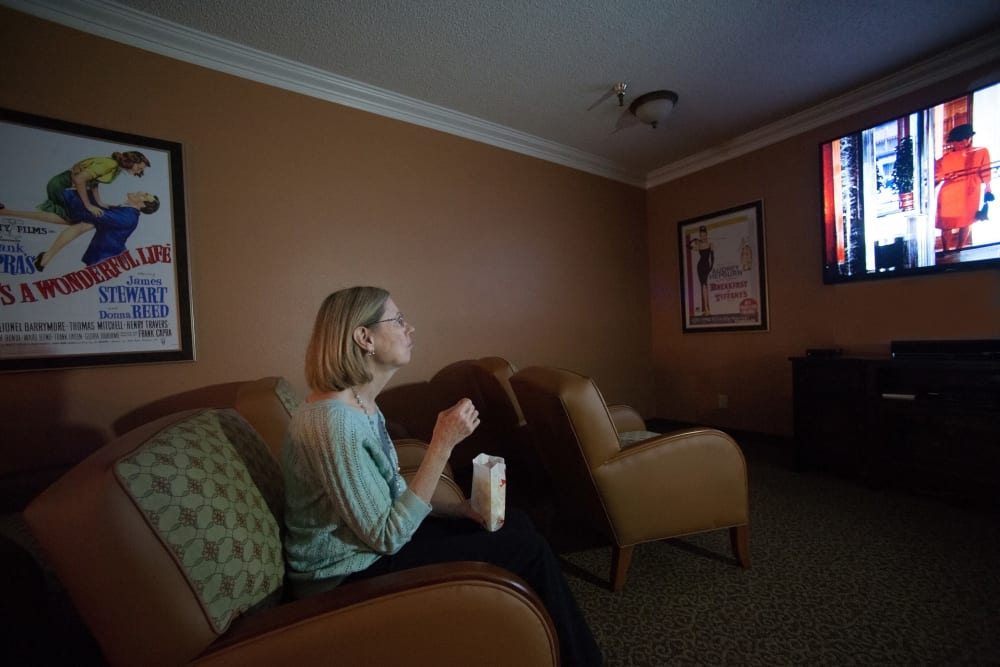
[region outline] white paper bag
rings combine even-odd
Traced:
[[[506,468],[505,461],[502,457],[492,456],[482,453],[473,459],[473,475],[471,505],[484,519],[486,529],[492,532],[497,530],[503,525],[505,518],[506,492]]]

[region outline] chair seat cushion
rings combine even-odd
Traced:
[[[246,465],[247,450],[270,459],[265,444],[235,412],[224,410],[206,410],[174,424],[118,460],[115,469],[115,477],[178,564],[216,633],[223,633],[235,617],[267,599],[283,585],[284,567],[279,526]],[[253,440],[257,442],[241,443],[232,440]],[[248,461],[256,469],[260,461]]]

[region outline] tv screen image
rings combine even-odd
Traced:
[[[824,249],[823,282],[830,283],[957,270],[1000,267],[1000,202],[993,202],[992,182],[1000,169],[1000,81],[961,96],[821,144]]]

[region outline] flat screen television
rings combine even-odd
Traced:
[[[992,202],[991,180],[1000,185],[1000,181],[1000,134],[1000,81],[965,94],[821,144],[823,215],[823,282],[833,283],[971,269],[1000,268],[1000,200]]]

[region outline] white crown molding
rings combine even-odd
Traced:
[[[939,82],[974,67],[996,61],[1000,48],[1000,31],[995,31],[932,59],[918,63],[879,80],[740,136],[732,140],[652,171],[647,176],[644,186],[648,189],[793,137]]]
[[[730,141],[644,174],[627,171],[609,160],[506,127],[284,59],[157,18],[107,0],[0,0],[0,4],[21,12],[148,51],[269,85],[484,143],[638,187],[651,188],[767,146],[944,79],[970,67],[992,61],[1000,46],[1000,31],[824,103],[745,134]]]
[[[646,175],[622,169],[611,161],[519,131],[291,61],[175,24],[105,0],[0,0],[0,4],[34,16],[168,57],[317,98],[477,141],[636,186],[642,187]]]

